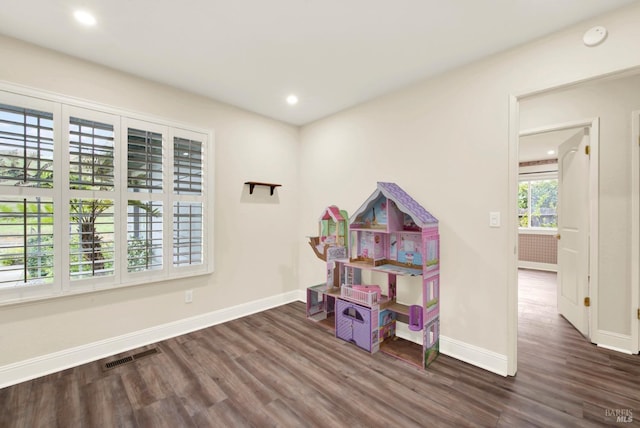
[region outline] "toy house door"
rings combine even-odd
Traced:
[[[370,309],[339,299],[336,312],[336,335],[337,337],[355,344],[359,347],[371,352],[371,313]]]

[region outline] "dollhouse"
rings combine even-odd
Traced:
[[[309,244],[317,257],[326,263],[326,283],[307,288],[307,317],[334,330],[334,320],[333,316],[336,296],[339,296],[340,288],[340,274],[335,269],[340,266],[337,261],[346,259],[348,255],[347,243],[348,239],[348,217],[347,212],[335,206],[329,206],[320,214],[318,237],[309,237]]]
[[[346,213],[330,206],[321,215],[319,236],[311,239],[311,244],[317,256],[327,263],[327,282],[307,288],[307,317],[333,330],[336,337],[352,343],[371,353],[382,351],[426,369],[437,356],[439,348],[439,247],[438,220],[394,183],[379,182],[376,189],[352,216],[347,231],[340,226],[347,218]],[[401,303],[398,297],[398,278],[416,278],[420,281],[403,281],[403,286],[419,287],[420,302],[415,304]],[[400,335],[400,326],[406,326],[406,331],[421,332],[418,336]],[[332,253],[333,246],[335,257],[321,257]]]

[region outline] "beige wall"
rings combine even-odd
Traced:
[[[298,136],[298,128],[252,114],[211,100],[137,78],[11,39],[0,37],[0,80],[62,94],[213,130],[215,135],[215,271],[212,275],[177,281],[151,284],[0,308],[0,366],[183,319],[297,289],[297,268]],[[256,189],[253,197],[248,197],[247,180],[276,182],[283,185],[272,199],[264,188]],[[190,304],[183,303],[185,289],[193,289],[194,301]]]
[[[522,47],[481,61],[303,127],[301,134],[300,235],[313,233],[317,216],[325,205],[334,204],[351,212],[374,190],[376,181],[395,181],[440,220],[442,258],[441,271],[441,332],[444,337],[509,357],[509,372],[513,373],[514,343],[508,303],[509,288],[516,281],[510,265],[516,262],[511,244],[516,245],[515,219],[512,232],[508,227],[510,208],[509,172],[510,168],[509,103],[510,95],[520,95],[640,65],[640,51],[636,48],[640,35],[640,4],[577,26]],[[301,287],[322,280],[323,269],[301,242],[300,275]],[[582,43],[582,34],[595,24],[606,26],[611,34],[605,43],[595,48],[587,48]],[[500,228],[489,228],[489,211],[501,211],[503,224]],[[622,199],[629,198],[622,188],[614,192]]]
[[[590,83],[528,98],[520,102],[521,129],[527,129],[584,119],[600,117],[599,172],[599,275],[597,301],[597,313],[594,340],[606,343],[606,333],[629,335],[631,331],[631,258],[631,112],[640,109],[640,75]]]

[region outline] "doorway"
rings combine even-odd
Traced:
[[[557,275],[544,277],[557,283],[545,288],[555,290],[555,301],[556,313],[561,315],[586,338],[590,337],[590,313],[589,309],[591,260],[597,260],[597,256],[592,258],[589,243],[590,235],[597,236],[597,224],[592,228],[590,220],[590,185],[597,182],[597,176],[593,181],[589,175],[594,172],[590,167],[591,161],[590,150],[598,150],[597,120],[550,125],[520,132],[519,146],[518,227],[519,242],[518,267],[557,272]],[[518,274],[519,289],[520,291],[522,274]]]
[[[636,206],[636,213],[640,212],[640,203],[633,201],[638,192],[632,191],[632,152],[637,152],[638,132],[631,130],[632,112],[639,110],[640,68],[561,87],[551,88],[547,91],[510,97],[510,127],[509,206],[513,213],[517,208],[518,150],[520,130],[537,128],[546,123],[560,123],[580,117],[599,118],[591,134],[598,135],[602,142],[600,146],[591,148],[592,169],[591,180],[598,177],[590,188],[590,222],[598,227],[597,233],[590,236],[590,303],[589,336],[598,346],[626,353],[637,352],[640,339],[637,311],[640,300],[640,249],[634,244],[637,256],[632,256],[631,227],[637,227],[638,214],[632,214],[632,206]],[[518,218],[514,214],[510,220],[509,240],[513,251],[511,261],[513,268],[509,276],[509,328],[508,372],[513,375],[517,370],[517,297]],[[640,238],[633,237],[637,243]],[[601,257],[598,263],[598,252]]]

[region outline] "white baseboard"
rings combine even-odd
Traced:
[[[592,339],[597,345],[599,347],[627,354],[632,354],[632,341],[631,336],[602,330],[597,330]]]
[[[507,363],[507,356],[472,345],[441,335],[440,340],[439,351],[443,354],[481,368],[506,377],[508,372]]]
[[[12,385],[83,364],[153,343],[225,322],[292,302],[301,300],[302,289],[289,292],[223,309],[134,332],[37,357],[0,367],[0,389]]]
[[[541,263],[537,262],[523,261],[518,261],[518,268],[538,270],[547,271],[558,272],[557,264]]]

